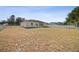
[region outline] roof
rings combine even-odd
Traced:
[[[46,23],[46,22],[41,21],[37,20],[29,19],[31,20],[24,20],[27,22],[35,22]],[[48,24],[49,23],[47,23],[47,24]]]

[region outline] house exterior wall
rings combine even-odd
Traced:
[[[23,27],[32,27],[37,28],[35,27],[40,27],[39,24],[39,22],[37,22],[25,21],[26,22],[21,22],[20,26],[21,25]]]

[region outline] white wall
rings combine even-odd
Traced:
[[[39,23],[40,22],[31,22],[25,21],[27,22],[21,22],[20,26],[21,25],[23,27],[39,27]],[[33,25],[30,24],[33,23]],[[38,25],[38,26],[36,25],[37,23]]]

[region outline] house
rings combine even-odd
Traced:
[[[36,20],[26,20],[20,23],[21,28],[22,27],[33,28],[37,28],[45,26],[47,26],[48,23]]]

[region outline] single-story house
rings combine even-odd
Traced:
[[[48,24],[48,23],[36,20],[26,20],[20,23],[21,28],[22,27],[33,28],[38,28],[43,26],[47,26]]]

